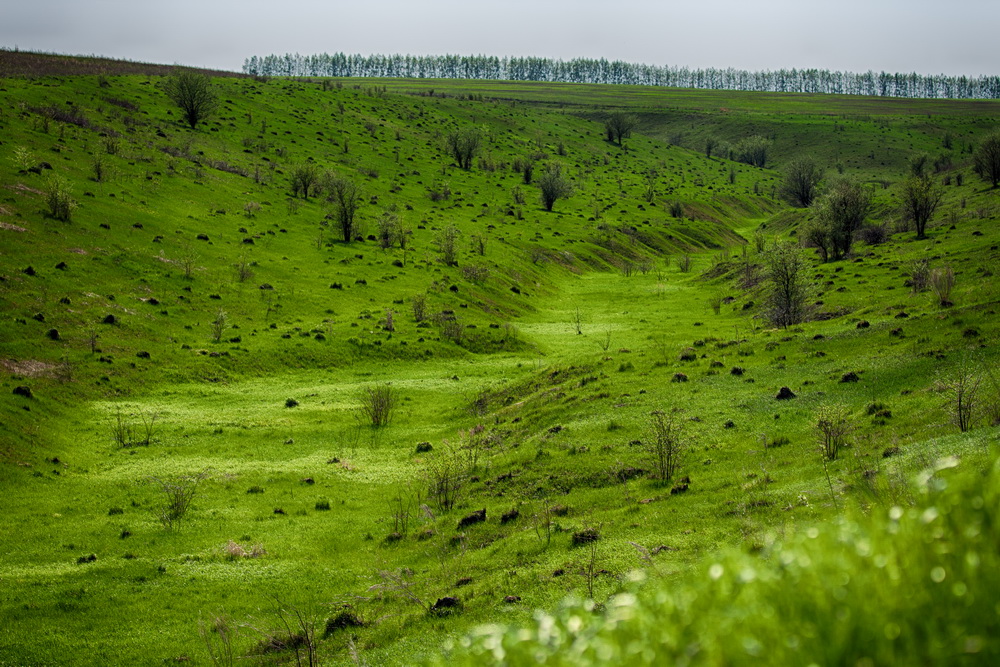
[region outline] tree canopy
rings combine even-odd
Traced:
[[[165,86],[166,93],[182,112],[185,120],[189,125],[193,129],[214,112],[218,104],[216,96],[212,90],[211,81],[206,75],[188,71],[180,71],[167,79]]]

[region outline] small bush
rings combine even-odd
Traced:
[[[919,259],[911,263],[909,271],[910,275],[908,283],[914,294],[926,290],[930,281],[930,267],[927,259]]]
[[[423,294],[417,294],[412,297],[411,301],[411,305],[414,318],[417,323],[423,322],[428,319],[427,304],[427,297]]]
[[[852,429],[849,412],[846,407],[839,405],[828,405],[822,407],[817,411],[815,428],[825,458],[832,461],[836,459],[840,451],[847,443],[847,437]]]
[[[955,275],[953,269],[949,266],[935,269],[930,272],[930,286],[940,306],[946,307],[953,305],[950,299],[955,283]]]
[[[200,473],[183,475],[168,478],[150,477],[151,482],[158,486],[162,494],[162,502],[154,510],[157,518],[167,530],[179,528],[191,507],[199,484],[209,476],[209,471],[205,470]]]
[[[49,178],[46,186],[45,195],[49,215],[53,218],[65,222],[70,221],[73,211],[77,208],[77,204],[71,195],[68,183],[62,178],[53,176]]]
[[[663,482],[669,481],[680,468],[683,452],[686,446],[681,420],[676,412],[666,412],[657,410],[650,413],[650,418],[648,423],[649,435],[644,446],[647,452],[653,471],[653,477]]]
[[[858,233],[861,240],[868,245],[878,245],[886,242],[889,237],[889,230],[887,226],[882,223],[877,225],[866,225],[861,228]]]
[[[600,535],[599,531],[593,528],[586,528],[573,534],[572,541],[573,546],[579,546],[589,544],[597,541],[600,539]]]
[[[364,627],[365,623],[357,614],[350,609],[345,608],[335,616],[328,619],[325,625],[324,636],[328,637],[338,630],[347,628],[360,627]]]
[[[374,427],[378,428],[386,426],[391,422],[396,405],[398,401],[396,392],[389,383],[383,383],[365,388],[360,395],[361,406],[360,410],[366,421]]]

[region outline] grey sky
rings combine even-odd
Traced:
[[[135,60],[239,70],[246,56],[276,53],[371,53],[529,55],[557,58],[592,57],[658,64],[749,69],[809,68],[979,75],[1000,73],[996,48],[1000,0],[709,0],[660,1],[640,0],[424,0],[416,3],[403,0],[176,0],[172,2],[135,0],[6,0],[0,12],[0,45],[9,48],[112,56]]]

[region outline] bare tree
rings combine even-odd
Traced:
[[[944,193],[928,176],[913,176],[904,182],[901,195],[902,201],[901,206],[904,217],[914,222],[918,239],[926,238],[925,230],[928,222],[938,207]]]
[[[458,166],[463,169],[467,170],[471,169],[473,161],[480,148],[482,137],[481,132],[475,128],[468,128],[460,130],[456,130],[448,134],[446,138],[448,149]]]
[[[977,174],[986,181],[990,182],[993,188],[997,188],[1000,183],[1000,132],[994,132],[986,137],[977,148],[974,154],[974,168]]]
[[[541,197],[542,203],[546,211],[552,211],[554,205],[557,200],[571,195],[573,191],[573,187],[567,177],[563,174],[561,165],[558,163],[550,163],[542,175],[537,180],[538,184],[541,190]]]
[[[799,247],[790,243],[779,243],[772,247],[765,255],[768,283],[766,295],[765,314],[768,320],[775,326],[787,327],[805,320],[808,299],[812,291],[807,274],[808,264]]]
[[[334,211],[328,216],[337,220],[342,233],[343,240],[346,244],[352,241],[357,231],[357,227],[355,218],[362,199],[360,188],[352,181],[344,177],[333,174],[326,174],[323,186],[327,193],[327,201],[334,205]]]
[[[816,188],[822,177],[822,173],[818,168],[814,160],[807,157],[800,157],[787,164],[784,170],[784,177],[781,189],[782,195],[794,205],[801,207],[808,207],[815,197]]]
[[[165,84],[165,90],[168,96],[181,110],[185,120],[193,130],[198,124],[210,116],[218,106],[217,98],[212,90],[210,80],[206,75],[187,71],[181,71],[168,78]]]

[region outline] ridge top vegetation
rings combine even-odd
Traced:
[[[1000,76],[984,74],[976,76],[908,73],[831,71],[819,68],[799,68],[751,71],[737,68],[693,68],[686,66],[663,66],[614,60],[588,58],[558,59],[539,57],[471,55],[347,54],[340,52],[307,55],[286,53],[247,57],[241,71],[253,76],[315,77],[342,77],[557,82],[584,84],[632,85],[694,89],[789,93],[828,94],[910,98],[993,99],[1000,97]]]

